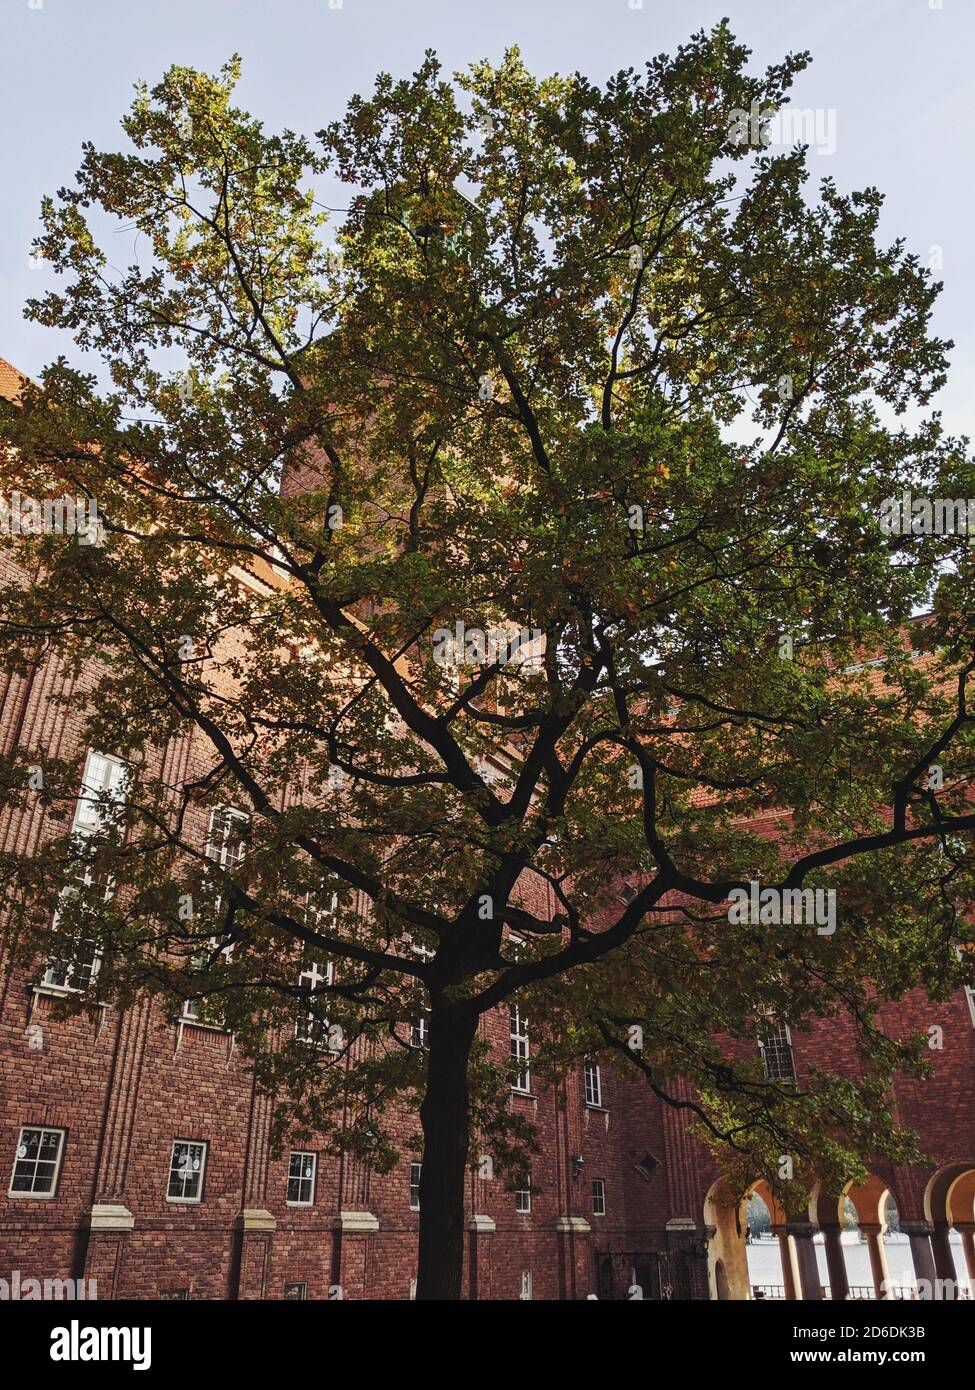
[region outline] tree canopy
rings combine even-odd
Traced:
[[[916,985],[940,999],[970,975],[957,957],[971,893],[971,555],[965,535],[892,535],[883,520],[887,498],[972,494],[972,459],[925,406],[945,379],[948,347],[928,327],[938,286],[903,242],[878,243],[879,192],[810,186],[803,147],[778,152],[732,139],[734,112],[782,107],[805,53],[750,77],[747,51],[723,25],[600,86],[579,75],[534,78],[515,50],[446,80],[433,53],[404,81],[385,76],[314,137],[272,132],[233,104],[237,59],[215,76],[175,66],[125,116],[126,153],[85,148],[75,184],[44,203],[38,251],[63,282],[28,308],[101,359],[102,380],[58,360],[1,416],[9,486],[38,499],[67,492],[98,503],[101,545],[42,534],[12,537],[0,632],[4,668],[23,675],[42,658],[83,676],[86,743],[131,765],[124,807],[87,836],[70,835],[78,762],[22,749],[1,765],[8,800],[40,798],[57,833],[43,855],[5,853],[2,869],[12,948],[25,960],[94,940],[102,965],[77,1002],[129,1001],[140,991],[204,1000],[277,1093],[280,1123],[328,1131],[337,1101],[351,1098],[358,1121],[333,1137],[386,1166],[398,1156],[383,1116],[422,1097],[421,1297],[456,1285],[425,1283],[424,1258],[456,1237],[469,1126],[505,1166],[522,1165],[532,1137],[508,1105],[507,1063],[472,1041],[477,1019],[514,996],[532,1020],[533,1064],[543,1076],[596,1052],[693,1112],[724,1160],[773,1175],[792,1154],[796,1186],[851,1175],[865,1154],[918,1152],[893,1126],[885,1097],[893,1068],[921,1068],[922,1041],[886,1036],[876,1009]],[[862,1058],[859,1082],[813,1073],[799,1087],[763,1074],[754,1039],[765,1016],[793,1026],[835,1013],[849,1019]],[[836,892],[836,927],[728,919],[728,894],[753,883]],[[335,177],[349,192],[333,234],[318,192]],[[314,992],[296,962],[304,955],[336,967]],[[190,771],[166,752],[191,731],[200,755]],[[410,1046],[409,1020],[429,1009],[428,1047]],[[444,1076],[444,1050],[460,1055],[464,1076]]]

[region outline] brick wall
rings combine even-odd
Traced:
[[[300,1209],[287,1204],[287,1156],[271,1157],[268,1146],[268,1100],[257,1093],[227,1034],[178,1024],[156,1003],[142,1002],[129,1009],[97,1008],[91,1016],[60,1020],[50,999],[33,991],[37,972],[5,969],[0,977],[0,1165],[9,1176],[0,1186],[0,1277],[17,1268],[27,1277],[95,1277],[102,1297],[148,1298],[185,1289],[192,1298],[283,1298],[286,1284],[305,1284],[309,1297],[407,1298],[415,1267],[417,1215],[409,1209],[409,1151],[393,1173],[379,1176],[350,1159],[319,1158],[314,1206]],[[703,1296],[698,1267],[685,1253],[703,1233],[705,1198],[717,1172],[680,1114],[654,1100],[641,1085],[603,1068],[603,1107],[585,1107],[580,1075],[568,1075],[562,1087],[512,1099],[537,1122],[541,1151],[534,1167],[532,1212],[520,1215],[502,1181],[470,1177],[467,1294],[481,1298],[517,1298],[526,1272],[537,1299],[582,1298],[596,1290],[597,1257],[626,1285],[636,1257],[657,1257],[688,1296]],[[903,1220],[924,1218],[923,1191],[939,1164],[975,1161],[975,1028],[963,995],[937,1006],[914,994],[883,1013],[895,1030],[944,1028],[945,1048],[932,1052],[933,1079],[898,1083],[895,1105],[901,1122],[917,1128],[934,1161],[921,1169],[877,1170],[894,1191]],[[82,758],[80,720],[87,680],[69,685],[54,660],[0,686],[0,744]],[[57,1192],[49,1201],[7,1195],[19,1127],[27,1123],[62,1128],[67,1135]],[[165,1200],[171,1147],[174,1139],[203,1140],[208,1149],[203,1201],[194,1206]],[[841,1022],[829,1022],[793,1039],[798,1071],[816,1064],[856,1074],[852,1040]],[[22,849],[42,844],[45,831],[39,811],[0,811],[0,845]],[[171,769],[184,776],[201,770],[196,751],[182,742],[164,751]],[[483,1024],[503,1054],[507,1052],[507,1022],[503,1012]],[[605,1181],[606,1215],[593,1214],[591,1193],[594,1178]],[[396,1124],[402,1139],[418,1130],[417,1118],[404,1113]],[[53,708],[49,697],[59,689],[74,701],[67,713]]]

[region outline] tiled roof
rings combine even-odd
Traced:
[[[22,384],[26,379],[22,373],[4,359],[0,358],[0,398],[14,401],[19,397]]]

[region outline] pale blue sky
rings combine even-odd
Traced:
[[[0,355],[32,374],[59,352],[83,361],[69,340],[21,319],[23,301],[54,281],[50,270],[30,268],[28,253],[41,196],[71,180],[84,138],[101,147],[123,147],[118,122],[140,77],[152,83],[172,62],[214,70],[235,50],[244,58],[239,100],[272,127],[286,125],[310,134],[341,112],[349,95],[369,89],[377,70],[407,73],[432,46],[450,71],[481,57],[495,58],[516,42],[533,71],[582,71],[595,80],[673,47],[690,33],[728,14],[737,36],[751,47],[756,70],[790,50],[809,48],[814,60],[793,89],[796,106],[836,109],[836,152],[811,156],[812,171],[832,175],[843,189],[874,183],[888,196],[882,229],[887,240],[901,234],[927,264],[933,246],[942,248],[944,289],[936,317],[936,331],[956,341],[949,384],[937,400],[949,429],[975,434],[975,283],[972,172],[975,137],[975,0],[919,0],[695,0],[691,3],[623,0],[345,0],[334,10],[327,0],[0,0],[0,188]]]

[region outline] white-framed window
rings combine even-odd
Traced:
[[[532,1196],[530,1179],[528,1179],[526,1187],[515,1190],[514,1196],[515,1200],[515,1211],[520,1214],[530,1214],[532,1209]]]
[[[307,1300],[307,1283],[303,1282],[285,1283],[283,1298],[287,1301],[303,1301]]]
[[[309,1010],[304,1017],[297,1020],[295,1027],[295,1036],[299,1040],[320,1045],[328,1044],[329,1037],[329,1020],[318,1017],[313,1010]],[[333,976],[333,967],[331,962],[308,960],[298,977],[299,986],[314,993],[324,985],[331,985]]]
[[[172,1146],[167,1195],[167,1201],[190,1203],[201,1203],[207,1153],[207,1143],[200,1141],[176,1140]]]
[[[287,1204],[291,1206],[313,1206],[315,1197],[315,1186],[317,1167],[317,1154],[305,1151],[291,1151],[289,1158],[289,1166],[287,1192]]]
[[[508,953],[505,958],[517,962],[528,958],[525,937],[512,931],[508,931],[504,939],[506,944]]]
[[[100,967],[101,952],[96,942],[91,938],[79,937],[72,943],[72,949],[61,958],[55,958],[48,961],[41,979],[41,985],[45,989],[75,993],[82,993],[88,990]],[[57,908],[52,923],[52,930],[58,930],[61,909]],[[62,901],[77,890],[73,888],[65,888],[60,895]],[[90,870],[86,870],[83,879],[84,887],[91,884]],[[106,890],[106,902],[110,896],[110,891]]]
[[[412,955],[424,961],[432,960],[436,954],[436,949],[416,940],[410,936],[405,936],[405,944]]]
[[[334,926],[338,916],[339,905],[338,892],[333,892],[330,896],[310,891],[305,896],[303,913],[305,924],[313,930],[331,930]],[[328,898],[327,904],[324,898]]]
[[[102,829],[116,818],[124,806],[131,772],[129,765],[117,757],[92,749],[88,752],[72,828],[73,834],[92,834]]]
[[[218,1013],[218,998],[203,997],[184,1000],[180,1021],[199,1027],[227,1031]],[[210,943],[211,950],[220,949],[220,953],[228,961],[233,958],[233,943],[219,948],[219,938],[213,937]],[[209,952],[201,952],[193,957],[194,968],[201,968],[209,958]]]
[[[593,1215],[600,1216],[605,1216],[606,1210],[605,1181],[602,1179],[592,1179],[592,1209]]]
[[[65,1129],[27,1125],[20,1128],[8,1194],[13,1197],[50,1198],[55,1195],[65,1140]]]
[[[599,1065],[590,1060],[586,1060],[584,1064],[584,1096],[586,1106],[601,1107],[603,1103],[602,1096],[601,1077]]]
[[[87,755],[72,824],[72,836],[92,837],[112,822],[124,807],[132,769],[119,758],[90,749]],[[48,962],[41,980],[42,989],[81,993],[87,990],[98,971],[101,955],[95,940],[81,937],[71,942],[72,948],[63,959],[55,958]],[[51,931],[58,931],[64,904],[96,883],[95,871],[89,863],[79,867],[73,878],[61,891],[51,924]],[[106,877],[98,885],[104,889],[104,901],[110,901],[114,890],[113,882]]]
[[[429,1018],[430,1010],[423,1002],[424,995],[422,983],[416,980],[415,997],[417,1011],[409,1024],[409,1045],[418,1050],[426,1050],[429,1046]],[[432,960],[436,954],[435,949],[408,937],[408,942],[410,953],[424,961]]]
[[[210,816],[205,852],[206,857],[222,869],[228,872],[234,869],[243,861],[246,851],[245,833],[249,819],[246,813],[232,806],[221,806],[213,809]]]
[[[767,1018],[762,1021],[758,1042],[765,1078],[769,1080],[796,1081],[797,1077],[790,1031],[786,1024]]]
[[[492,786],[497,783],[502,774],[499,768],[486,759],[482,758],[477,761],[475,765],[475,770],[481,778],[488,786]],[[499,705],[498,712],[503,713],[503,707]]]
[[[249,820],[248,816],[234,807],[223,806],[212,809],[205,848],[205,857],[225,872],[229,872],[243,861],[246,851],[245,833]],[[216,999],[205,998],[184,1000],[181,1018],[183,1022],[206,1028],[222,1029],[224,1025],[220,1018]],[[216,949],[229,963],[234,953],[234,941],[221,945],[221,937],[216,935],[210,939],[209,947],[199,951],[192,957],[191,965],[201,970]],[[221,900],[218,896],[214,904],[214,913],[219,914]]]
[[[519,1295],[519,1299],[523,1301],[531,1301],[533,1297],[533,1291],[532,1272],[529,1270],[522,1270],[520,1276]]]
[[[510,1056],[512,1064],[510,1079],[511,1089],[527,1094],[530,1090],[529,1040],[527,1021],[521,1015],[517,1004],[512,1002],[509,1006],[509,1020]]]
[[[208,1011],[206,999],[186,999],[184,1003],[181,1017],[183,1022],[205,1028],[217,1028],[222,1027],[214,1014],[212,1002]]]
[[[410,1046],[419,1050],[426,1050],[429,1046],[429,1009],[422,1006],[420,1012],[410,1024]]]
[[[410,1210],[419,1211],[420,1207],[420,1181],[422,1164],[418,1162],[410,1162],[409,1203]]]

